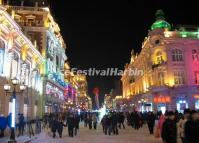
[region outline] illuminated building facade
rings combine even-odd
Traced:
[[[87,82],[86,75],[80,74],[76,74],[78,75],[74,75],[76,76],[74,77],[76,82],[77,82],[77,88],[78,86],[77,93],[77,105],[82,109],[91,109],[92,107],[91,99],[88,95],[88,87]]]
[[[6,7],[0,5],[0,84],[0,113],[7,115],[11,113],[12,103],[9,95],[5,96],[5,92],[3,88],[4,84],[8,83],[11,84],[11,79],[17,78],[19,83],[20,84],[24,84],[27,86],[25,92],[24,90],[23,95],[16,95],[16,115],[19,113],[23,113],[25,117],[34,118],[42,115],[40,107],[42,107],[42,102],[41,98],[42,98],[43,77],[40,69],[40,65],[44,63],[44,59],[41,54],[37,49],[31,42],[23,33],[21,29],[17,23],[13,19],[7,11]],[[17,85],[16,89],[18,90],[19,88]]]
[[[123,98],[130,98],[135,105],[140,111],[151,110],[162,110],[163,112],[167,109],[170,110],[174,110],[176,109],[181,112],[186,108],[199,109],[199,42],[199,28],[191,26],[177,26],[174,30],[169,23],[164,20],[164,14],[160,9],[156,14],[156,20],[151,27],[151,29],[148,34],[143,43],[141,51],[139,54],[134,54],[133,50],[131,54],[131,59],[130,63],[125,66],[125,71],[127,72],[131,69],[138,69],[143,70],[143,74],[134,75],[124,74],[121,79],[123,84]]]
[[[35,46],[40,53],[44,57],[45,61],[40,65],[40,74],[44,77],[43,86],[43,91],[44,107],[43,113],[55,112],[59,112],[63,110],[65,99],[64,92],[65,94],[65,88],[67,85],[64,80],[64,64],[67,59],[65,52],[66,46],[62,37],[60,33],[60,29],[58,25],[53,18],[48,7],[46,7],[37,2],[36,1],[34,6],[24,6],[22,1],[21,6],[9,6],[11,5],[6,6],[11,13],[11,14],[14,19],[19,25],[23,27],[23,31]]]

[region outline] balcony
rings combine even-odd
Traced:
[[[158,63],[154,63],[152,66],[152,70],[154,70],[154,69],[167,64],[167,62],[162,60],[162,61]]]

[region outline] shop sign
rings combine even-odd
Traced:
[[[199,94],[197,94],[195,95],[194,96],[195,99],[199,99]]]
[[[154,97],[154,103],[167,103],[171,102],[171,98],[169,96],[165,96],[159,97],[161,96],[157,97]]]

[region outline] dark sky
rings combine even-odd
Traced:
[[[101,69],[105,69],[109,67],[116,67],[123,69],[125,63],[129,62],[131,50],[140,51],[143,40],[152,24],[155,20],[155,13],[157,9],[163,9],[166,15],[167,21],[174,25],[179,24],[188,24],[199,25],[199,18],[198,5],[195,0],[191,0],[184,2],[184,0],[47,0],[50,1],[51,9],[55,19],[60,26],[64,38],[68,46],[67,53],[71,67],[76,67],[80,69],[96,68]],[[113,83],[114,79],[119,79],[119,77],[98,77],[88,77],[89,91],[91,95],[93,87],[99,87],[101,92],[101,97],[110,91],[110,89],[114,87]]]
[[[72,67],[77,67],[81,69],[86,69],[90,67],[95,67],[99,69],[104,69],[108,67],[116,67],[123,69],[125,63],[129,62],[131,50],[140,51],[144,37],[147,36],[147,32],[151,25],[156,20],[154,15],[157,9],[163,9],[166,15],[167,21],[174,25],[179,24],[194,24],[199,25],[199,15],[197,5],[189,0],[190,4],[181,0],[131,0],[78,0],[51,0],[51,9],[56,20],[59,24],[64,38],[68,46],[68,50],[66,52]],[[94,86],[95,87],[99,87],[102,95],[110,91],[113,86],[113,80],[117,77],[88,77],[89,88],[90,94]]]

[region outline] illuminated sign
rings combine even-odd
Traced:
[[[199,94],[195,94],[197,95],[194,95],[194,98],[199,99]]]
[[[154,97],[154,103],[167,103],[171,102],[171,98],[168,96],[164,96],[162,97]]]

